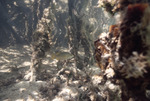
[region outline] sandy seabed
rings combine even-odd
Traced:
[[[116,90],[119,88],[109,82],[105,82],[105,86],[103,86],[104,84],[101,76],[97,75],[100,73],[100,69],[96,66],[92,66],[86,70],[86,69],[82,71],[76,68],[74,64],[74,62],[70,61],[66,66],[61,68],[57,68],[57,62],[56,60],[52,60],[49,55],[44,59],[43,58],[43,62],[42,69],[37,81],[31,82],[29,81],[28,76],[30,76],[29,68],[30,66],[31,55],[31,51],[30,46],[26,45],[15,45],[17,46],[12,46],[4,48],[0,48],[0,101],[98,101],[104,101],[106,97],[107,99],[108,94],[105,90],[109,87],[109,89]]]

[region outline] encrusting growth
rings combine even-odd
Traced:
[[[128,101],[132,99],[134,101],[149,101],[149,100],[146,95],[146,91],[150,88],[150,53],[150,45],[148,40],[150,39],[150,7],[148,3],[130,2],[130,0],[124,1],[126,0],[120,0],[120,9],[123,11],[121,16],[122,18],[119,24],[115,25],[111,25],[109,29],[109,33],[102,33],[99,38],[99,39],[95,41],[95,58],[97,62],[99,67],[104,71],[104,75],[106,75],[107,77],[106,70],[110,68],[114,70],[115,73],[113,77],[113,82],[116,81],[117,83],[119,79],[119,84],[122,90],[121,95],[122,101]],[[103,51],[103,50],[107,50],[108,51]]]

